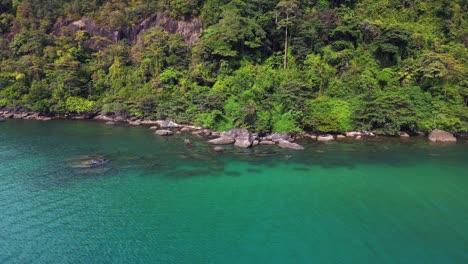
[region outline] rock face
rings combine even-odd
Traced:
[[[290,141],[283,140],[279,140],[278,142],[278,146],[281,148],[295,150],[304,150],[304,147],[303,147],[298,144],[289,142]]]
[[[83,30],[88,32],[93,37],[101,37],[99,38],[91,38],[85,41],[84,46],[93,50],[97,50],[106,46],[110,43],[116,43],[123,39],[127,39],[131,44],[135,44],[142,33],[151,28],[160,28],[166,32],[171,33],[177,33],[183,36],[187,44],[191,45],[199,41],[203,28],[203,24],[200,18],[192,18],[184,20],[175,20],[165,13],[157,13],[145,19],[138,22],[134,25],[120,28],[114,28],[110,26],[100,25],[90,18],[84,17],[79,20],[75,21],[68,19],[59,19],[54,25],[52,29],[52,33],[57,36],[64,35],[72,35],[78,31]]]
[[[175,134],[172,131],[168,130],[158,130],[154,133],[157,135],[162,136],[169,136]]]
[[[235,139],[230,137],[221,137],[219,138],[218,138],[207,141],[207,143],[215,145],[229,145],[235,143]]]
[[[324,136],[320,136],[316,139],[319,141],[324,142],[333,141],[334,139],[335,138],[331,135],[322,135]]]
[[[456,138],[451,133],[441,130],[433,130],[429,135],[429,140],[433,142],[456,142]]]

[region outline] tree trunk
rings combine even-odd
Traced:
[[[283,62],[284,66],[284,70],[288,69],[287,68],[287,64],[288,42],[288,27],[289,19],[289,15],[287,14],[286,22],[285,33],[285,45],[284,58]]]

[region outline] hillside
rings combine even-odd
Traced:
[[[218,130],[240,127],[262,132],[299,132],[305,130],[324,132],[338,132],[362,129],[390,135],[403,131],[429,131],[436,128],[456,132],[468,131],[468,3],[463,0],[314,0],[258,0],[254,1],[200,0],[112,0],[0,0],[0,107],[12,108],[21,107],[47,114],[97,112],[194,123]]]

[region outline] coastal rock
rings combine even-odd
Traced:
[[[284,140],[279,140],[278,142],[278,146],[281,148],[285,149],[298,150],[304,150],[304,147],[303,147],[298,144],[289,142],[290,141]]]
[[[428,137],[430,141],[435,142],[456,142],[456,138],[451,133],[441,130],[435,130],[431,132]]]
[[[95,120],[106,121],[114,121],[114,119],[108,116],[104,115],[98,115],[94,117]]]
[[[161,136],[169,136],[175,134],[172,131],[168,130],[159,130],[155,131],[155,134]]]
[[[252,147],[257,146],[259,145],[259,141],[258,140],[254,140],[252,144]]]
[[[0,122],[5,122],[7,120],[4,118],[0,118]]]
[[[191,130],[191,129],[187,127],[183,127],[180,131],[181,132],[190,132]]]
[[[267,138],[275,142],[282,140],[290,141],[289,140],[291,139],[291,135],[287,133],[274,133],[272,134]]]
[[[188,139],[184,139],[184,144],[187,145],[192,145],[192,142]]]
[[[151,128],[150,126],[150,130],[157,130],[160,128],[156,126],[152,126]]]
[[[362,138],[362,136],[358,135],[360,136],[356,136],[355,139],[357,140],[361,140]]]
[[[128,121],[128,124],[132,126],[140,126],[141,124],[141,120],[136,120],[134,121]]]
[[[53,119],[50,117],[43,116],[39,116],[35,119],[41,121],[49,121]]]
[[[320,136],[316,139],[319,141],[324,142],[333,141],[334,139],[335,138],[331,135],[323,135],[321,136]]]
[[[217,145],[229,145],[235,143],[235,139],[230,137],[221,137],[219,138],[218,138],[207,141],[207,143]]]
[[[266,140],[262,141],[261,142],[260,140],[259,145],[275,145],[276,143],[272,141]]]
[[[247,148],[251,147],[255,139],[255,135],[249,132],[247,129],[236,128],[230,130],[226,132],[221,133],[221,137],[233,138],[235,139],[234,146],[242,148]]]
[[[408,133],[404,132],[399,132],[399,136],[402,138],[409,138],[410,136]]]
[[[192,132],[193,135],[200,137],[207,137],[211,136],[212,132],[211,130],[207,129],[203,129],[201,130],[197,130]]]
[[[219,146],[217,146],[213,148],[214,151],[219,153],[224,152],[224,148]]]
[[[153,126],[158,125],[158,122],[154,120],[143,120],[140,122],[142,125]]]
[[[161,127],[159,128],[178,128],[179,126],[178,124],[172,121],[163,120],[159,120],[155,122]]]
[[[346,137],[353,137],[360,136],[363,134],[360,132],[351,131],[353,132],[348,132],[346,133]]]
[[[109,121],[104,124],[111,126],[112,126],[116,124],[116,123],[112,121]]]
[[[335,137],[339,140],[340,139],[344,139],[347,137],[343,135],[338,135]]]

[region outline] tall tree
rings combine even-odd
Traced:
[[[286,69],[287,67],[288,45],[288,34],[289,34],[288,30],[293,24],[293,20],[299,9],[299,0],[281,0],[277,5],[275,11],[277,18],[277,23],[279,28],[284,28],[285,32],[284,54],[283,63],[283,68]],[[283,17],[281,18],[278,21],[278,17]]]

